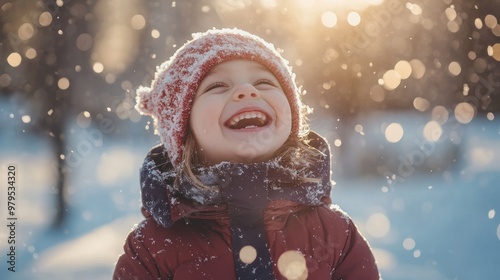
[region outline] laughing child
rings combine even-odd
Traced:
[[[145,218],[127,237],[123,253],[116,264],[113,279],[359,279],[379,279],[379,272],[369,246],[349,217],[337,207],[331,205],[330,155],[329,146],[323,138],[309,130],[305,117],[306,110],[300,99],[300,91],[297,86],[291,68],[271,44],[252,34],[236,29],[222,29],[196,34],[167,61],[159,67],[150,88],[142,87],[137,91],[138,111],[154,118],[156,131],[161,136],[161,144],[149,150],[141,170],[142,212]]]

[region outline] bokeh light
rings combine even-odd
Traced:
[[[103,72],[104,69],[104,65],[102,63],[98,62],[97,62],[93,64],[93,68],[94,72],[99,73]]]
[[[497,27],[498,22],[497,18],[493,15],[489,14],[485,16],[485,25],[491,29],[493,29],[496,25]]]
[[[422,14],[422,9],[420,5],[414,3],[408,2],[406,4],[406,8],[409,9],[412,14],[417,16]]]
[[[474,22],[474,24],[477,29],[481,29],[483,27],[483,23],[481,19],[480,18],[476,18]]]
[[[379,85],[375,85],[371,87],[370,92],[370,97],[373,101],[377,102],[381,102],[384,101],[385,97],[385,93],[383,87],[382,87]]]
[[[324,11],[321,17],[321,21],[324,26],[328,28],[333,28],[337,23],[337,17],[335,13],[330,11]]]
[[[419,250],[415,250],[413,254],[413,255],[415,258],[419,258],[421,255],[421,251]]]
[[[57,84],[59,88],[59,89],[63,90],[67,90],[69,88],[70,84],[70,83],[69,79],[65,77],[61,77],[58,81]]]
[[[160,37],[160,31],[156,29],[153,29],[151,32],[151,37],[156,39]]]
[[[210,6],[203,6],[201,9],[201,10],[203,13],[207,13],[211,11],[211,10]],[[264,2],[276,2],[272,0],[268,0],[270,1],[261,1],[261,3]],[[263,6],[265,5],[264,3]]]
[[[432,109],[431,118],[439,124],[441,124],[441,125],[446,123],[449,117],[449,113],[446,107],[438,105]]]
[[[352,26],[357,26],[359,25],[361,21],[361,17],[360,14],[354,11],[352,11],[348,13],[347,18],[347,22]]]
[[[39,17],[39,24],[42,26],[49,26],[52,22],[52,16],[50,12],[46,11],[45,11],[41,13]]]
[[[426,71],[426,67],[425,65],[421,60],[417,59],[414,59],[410,61],[410,64],[412,68],[412,77],[416,79],[421,79],[424,75]]]
[[[495,120],[494,119],[495,117],[493,113],[492,112],[488,112],[486,116],[489,121]]]
[[[419,111],[423,112],[427,110],[430,106],[430,102],[426,99],[421,97],[418,97],[414,99],[413,104],[414,108],[418,110]]]
[[[357,124],[356,126],[355,124],[355,131],[361,135],[365,135],[363,130],[364,130],[363,126],[361,124]]]
[[[131,20],[131,24],[132,28],[137,29],[135,30],[140,30],[144,28],[146,24],[146,21],[143,15],[137,14],[133,16],[132,16]]]
[[[18,31],[18,35],[20,39],[26,41],[32,38],[35,32],[34,26],[29,23],[24,23],[19,27]]]
[[[25,53],[25,57],[29,59],[35,59],[37,55],[37,53],[36,49],[32,48],[27,48]]]
[[[491,165],[495,157],[495,151],[492,150],[487,148],[479,147],[473,147],[469,152],[469,156],[471,164],[476,168],[483,168],[489,165]]]
[[[24,115],[20,117],[22,118],[21,119],[23,123],[27,123],[26,124],[31,122],[31,117],[28,115]]]
[[[493,219],[495,216],[495,209],[491,209],[488,213],[488,217],[489,219]]]
[[[16,52],[12,52],[7,58],[7,61],[10,66],[13,67],[17,67],[21,64],[22,60],[22,58],[20,54]]]
[[[289,280],[303,280],[307,279],[308,273],[305,257],[298,251],[291,250],[285,252],[279,257],[277,265],[278,269],[282,276]]]
[[[398,262],[394,254],[390,251],[379,248],[373,248],[372,246],[372,251],[375,258],[377,262],[377,265],[380,271],[389,270],[387,271],[394,270],[397,266]]]
[[[7,74],[1,74],[0,77],[0,87],[8,87],[10,85],[11,81],[11,77]]]
[[[454,76],[458,76],[459,75],[461,71],[461,67],[459,63],[455,61],[454,61],[450,63],[448,67],[449,72]]]
[[[497,237],[500,241],[500,223],[497,228]]]
[[[466,102],[461,102],[455,107],[454,114],[457,121],[463,124],[467,124],[467,123],[471,122],[475,115],[476,109],[470,104]]]
[[[385,214],[381,213],[375,213],[371,215],[370,215],[366,223],[366,229],[369,235],[370,235],[377,238],[381,238],[387,235],[389,232],[391,228],[390,220],[389,219]]]
[[[78,126],[82,128],[86,128],[90,126],[92,121],[91,114],[87,111],[82,111],[84,112],[80,112],[76,118],[76,122]]]
[[[401,124],[397,123],[392,123],[387,126],[387,127],[384,134],[388,142],[395,143],[399,142],[402,138],[404,134],[404,130]]]
[[[401,79],[405,79],[409,78],[412,72],[412,68],[410,63],[409,62],[404,60],[400,60],[395,66],[394,70],[400,75]]]
[[[413,250],[415,248],[416,244],[415,240],[411,238],[406,238],[403,242],[403,247],[407,250]]]
[[[385,72],[382,79],[383,79],[383,87],[389,90],[393,90],[397,88],[400,85],[401,81],[401,77],[399,73],[395,70],[392,70],[392,69],[386,72]]]
[[[450,7],[449,7],[445,10],[445,14],[450,22],[451,21],[452,21],[456,19],[457,15],[457,13],[453,6],[452,6]]]
[[[489,52],[489,55],[493,57],[495,60],[500,61],[500,43],[498,43],[494,44],[491,48],[491,55]]]
[[[483,58],[477,58],[473,63],[474,70],[478,73],[484,73],[486,70],[488,66],[488,62]]]
[[[241,248],[241,249],[239,253],[239,257],[242,262],[246,264],[250,264],[250,263],[254,262],[257,257],[257,252],[255,248],[252,246],[248,245]]]
[[[76,40],[76,45],[78,49],[82,51],[86,51],[90,49],[92,45],[93,41],[93,40],[90,34],[86,33],[83,33],[79,35]]]
[[[424,126],[423,133],[423,134],[426,140],[432,142],[436,142],[441,138],[443,131],[441,125],[436,121],[430,121]]]
[[[333,141],[335,147],[340,147],[342,145],[342,141],[339,139],[335,139],[334,142]]]

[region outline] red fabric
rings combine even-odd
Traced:
[[[146,219],[134,230],[129,235],[124,246],[125,253],[121,255],[116,265],[113,279],[176,279],[235,279],[234,261],[231,249],[231,237],[227,212],[224,206],[208,208],[204,211],[192,211],[188,218],[180,219],[171,228],[165,228],[158,225],[151,216],[146,213]],[[270,203],[266,209],[264,218],[271,255],[275,264],[279,264],[280,257],[288,250],[298,251],[305,258],[307,266],[307,279],[344,279],[380,279],[374,258],[367,243],[357,230],[354,224],[346,214],[337,208],[331,209],[325,206],[307,206],[284,200],[278,200]],[[286,279],[275,266],[274,272],[277,279]]]

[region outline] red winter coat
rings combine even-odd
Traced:
[[[329,150],[323,139],[312,133],[313,140],[309,144],[325,152],[326,156],[314,167],[302,170],[306,174],[324,179],[318,183],[297,183],[293,173],[286,173],[286,169],[274,163],[244,165],[227,163],[199,172],[208,176],[199,176],[207,184],[216,183],[218,188],[201,193],[184,180],[175,191],[171,185],[173,173],[168,171],[171,167],[161,146],[154,148],[147,157],[141,173],[144,220],[128,235],[124,248],[125,252],[119,258],[115,268],[113,279],[262,279],[367,279],[380,279],[374,258],[366,241],[360,234],[351,219],[337,207],[330,206]],[[249,261],[242,261],[241,255],[249,257]],[[253,249],[248,251],[246,244],[250,244]],[[254,254],[239,254],[250,251]]]

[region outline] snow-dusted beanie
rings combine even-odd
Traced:
[[[280,83],[291,107],[292,117],[292,127],[290,137],[297,138],[303,129],[302,125],[303,119],[301,114],[302,108],[299,90],[295,82],[295,76],[288,63],[271,44],[257,36],[238,29],[225,29],[217,30],[213,29],[206,32],[193,34],[193,39],[178,49],[170,59],[159,66],[150,87],[139,87],[137,91],[137,102],[136,109],[143,114],[149,115],[154,119],[156,131],[167,151],[169,157],[175,168],[180,164],[187,133],[191,109],[196,92],[205,75],[215,66],[226,61],[238,59],[243,59],[255,61],[261,64],[273,73]]]

